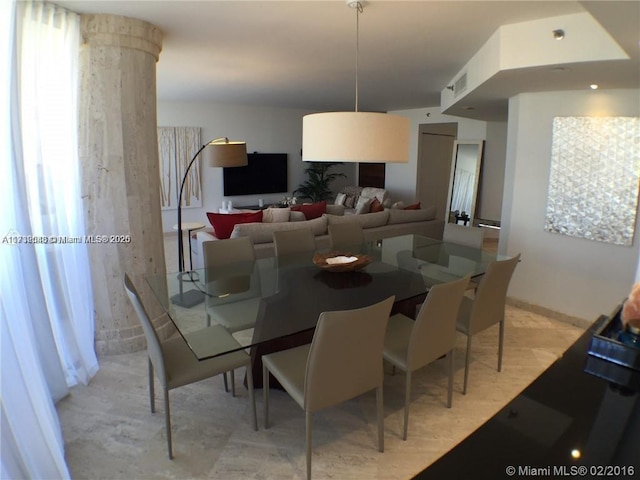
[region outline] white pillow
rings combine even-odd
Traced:
[[[268,208],[263,211],[263,223],[273,223],[288,222],[291,210],[289,206],[285,208]]]
[[[360,196],[355,207],[355,213],[358,214],[362,214],[369,213],[370,209],[371,199],[367,198]]]
[[[335,205],[344,205],[344,203],[346,199],[346,194],[344,193],[338,193],[334,202]]]

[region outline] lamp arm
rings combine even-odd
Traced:
[[[179,267],[179,272],[184,272],[184,257],[182,235],[182,225],[181,204],[183,191],[189,171],[192,166],[201,152],[209,145],[224,140],[226,144],[229,141],[227,137],[219,137],[201,146],[200,148],[193,157],[187,167],[181,183],[178,199],[178,244],[179,252],[178,259]]]

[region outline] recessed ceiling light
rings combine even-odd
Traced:
[[[554,67],[550,69],[552,70],[550,71],[559,72],[567,72],[571,70],[569,67]]]
[[[592,90],[595,90],[599,88],[599,85],[597,84],[591,84],[590,87]]]
[[[559,40],[563,40],[565,36],[565,34],[564,30],[560,29],[556,29],[552,31],[553,37],[554,39]]]

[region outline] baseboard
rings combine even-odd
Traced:
[[[533,313],[538,314],[585,329],[589,328],[596,319],[589,320],[573,316],[552,310],[545,307],[509,297],[507,297],[506,303],[516,307]]]

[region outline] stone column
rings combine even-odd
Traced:
[[[79,153],[81,162],[83,197],[87,235],[130,235],[129,243],[105,243],[88,245],[90,259],[96,319],[95,339],[97,354],[111,354],[132,352],[145,348],[144,333],[123,288],[123,274],[128,273],[138,290],[150,317],[154,319],[162,338],[170,333],[171,325],[145,281],[145,275],[165,274],[164,247],[159,192],[156,103],[156,64],[161,47],[162,35],[160,30],[147,22],[125,17],[98,14],[81,16],[81,20]]]

